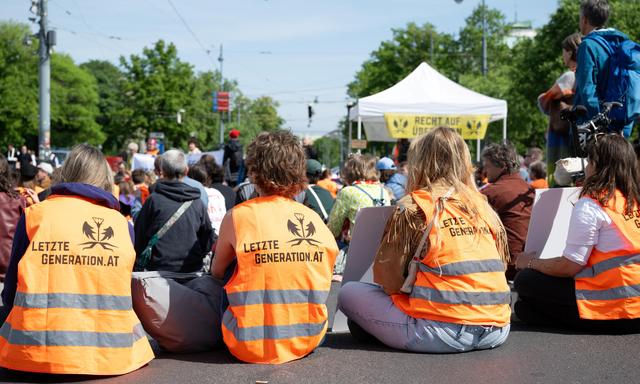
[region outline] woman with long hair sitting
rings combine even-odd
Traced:
[[[417,352],[446,353],[493,348],[502,344],[508,336],[510,327],[510,291],[504,274],[508,255],[505,231],[498,217],[476,188],[469,151],[461,136],[451,129],[441,127],[413,140],[408,153],[408,195],[399,200],[399,206],[388,222],[374,264],[374,281],[382,286],[353,282],[345,284],[339,293],[338,307],[348,316],[351,333],[360,338],[372,336],[390,347]],[[407,260],[409,276],[405,279]]]
[[[640,196],[639,167],[632,145],[619,134],[596,135],[595,141],[588,147],[588,164],[585,171],[586,177],[579,199],[572,211],[566,245],[561,256],[548,259],[537,259],[534,254],[521,254],[515,267],[522,270],[516,277],[514,284],[520,300],[515,304],[515,312],[519,319],[530,324],[579,329],[593,332],[616,333],[640,333]]]

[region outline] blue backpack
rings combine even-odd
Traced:
[[[618,43],[608,41],[597,34],[592,34],[588,37],[596,41],[603,47],[610,57],[608,78],[603,91],[599,96],[604,97],[604,102],[619,102],[624,106],[621,108],[616,108],[612,109],[609,115],[614,124],[624,126],[635,121],[640,115],[640,45],[633,41],[628,39]]]

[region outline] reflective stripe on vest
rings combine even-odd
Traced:
[[[624,266],[636,264],[640,264],[640,254],[634,254],[636,255],[619,256],[604,260],[600,262],[589,267],[586,267],[575,276],[575,278],[591,278],[595,277],[600,274],[610,270]]]
[[[305,323],[291,324],[280,326],[258,326],[242,328],[238,327],[237,320],[230,311],[226,311],[222,320],[223,325],[229,330],[233,332],[235,338],[239,341],[245,342],[268,339],[272,340],[281,339],[287,339],[299,337],[310,337],[320,335],[326,327],[327,322],[326,320],[320,323]]]
[[[595,247],[592,250],[586,265],[575,277],[575,290],[576,301],[580,318],[592,320],[605,320],[636,319],[640,318],[640,229],[637,225],[638,221],[635,217],[638,207],[633,207],[634,214],[626,215],[626,200],[620,191],[616,190],[614,195],[604,207],[596,201],[610,218],[621,240],[619,248],[606,253]]]
[[[444,276],[460,276],[474,273],[497,272],[502,272],[505,270],[504,261],[493,259],[487,260],[474,260],[455,262],[437,267],[438,268],[433,268],[425,264],[419,264],[420,271],[424,272],[428,272]]]
[[[132,300],[130,296],[101,295],[83,294],[55,293],[51,293],[29,294],[21,292],[17,292],[15,297],[14,306],[29,308],[67,308],[88,309],[111,310],[132,310]]]
[[[604,290],[576,290],[576,298],[579,300],[613,300],[631,298],[640,298],[640,284],[635,285],[627,286],[622,286],[608,289]]]
[[[234,306],[238,306],[260,304],[285,304],[302,303],[325,304],[329,295],[329,291],[308,290],[256,290],[252,291],[247,291],[233,292],[228,294],[229,305]]]
[[[510,291],[502,292],[475,292],[453,291],[445,291],[419,286],[415,286],[410,296],[414,298],[446,304],[461,305],[492,305],[509,304],[511,296]]]
[[[130,333],[85,332],[52,330],[44,331],[29,331],[13,329],[10,323],[5,322],[0,329],[0,335],[11,344],[16,345],[58,347],[88,347],[111,348],[127,348],[132,347],[135,342],[146,336],[141,324],[137,324]]]

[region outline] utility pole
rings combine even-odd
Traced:
[[[482,26],[483,30],[482,39],[482,73],[485,78],[488,70],[487,67],[487,14],[486,9],[485,0],[482,0]]]
[[[220,64],[220,92],[224,92],[223,63],[224,60],[223,55],[223,46],[221,43],[220,48],[220,52],[218,60]],[[223,116],[224,116],[223,112],[220,112],[220,134],[219,138],[220,142],[220,146],[222,147],[224,143],[224,127]]]
[[[50,148],[50,63],[51,51],[56,42],[56,36],[55,31],[49,31],[47,25],[48,10],[47,7],[47,0],[32,0],[31,11],[39,16],[39,30],[37,35],[39,40],[39,131],[38,150],[39,158],[43,161],[46,157],[46,153]]]

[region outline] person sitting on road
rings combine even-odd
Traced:
[[[549,187],[546,177],[547,177],[547,167],[542,161],[537,161],[529,165],[529,172],[531,180],[530,186],[535,189],[545,189]]]
[[[52,187],[52,193],[47,200],[27,208],[18,222],[2,297],[9,315],[0,329],[0,366],[13,370],[61,374],[114,375],[131,372],[147,364],[154,356],[144,331],[132,308],[131,279],[135,256],[130,228],[125,218],[120,214],[118,201],[111,193],[113,182],[111,171],[102,153],[92,146],[82,144],[73,148],[61,169],[60,182]]]
[[[439,127],[413,140],[408,153],[408,195],[401,199],[394,214],[387,223],[376,257],[373,272],[376,285],[350,281],[341,287],[338,299],[338,307],[347,317],[350,330],[356,338],[375,338],[389,347],[416,352],[448,353],[495,348],[506,341],[510,328],[510,290],[505,277],[506,262],[509,256],[505,231],[497,215],[476,188],[470,154],[463,138],[452,129]],[[412,260],[407,271],[406,267],[408,260]]]
[[[169,150],[160,156],[161,160],[160,165],[162,178],[154,186],[153,191],[143,206],[135,221],[135,247],[138,259],[137,263],[138,269],[146,269],[152,271],[191,272],[200,271],[203,267],[203,259],[211,249],[214,239],[214,231],[199,190],[184,183],[183,180],[188,171],[186,156],[180,150]],[[159,239],[155,237],[163,226],[174,216],[179,209],[183,209],[183,213]],[[150,258],[146,258],[146,250],[151,245],[151,253]],[[156,244],[150,244],[153,238]]]
[[[637,288],[640,284],[640,234],[638,215],[640,207],[640,183],[638,176],[640,169],[632,146],[619,133],[600,136],[588,149],[588,163],[585,170],[586,176],[578,201],[573,208],[566,245],[562,255],[552,259],[537,259],[534,254],[521,254],[515,267],[521,270],[513,281],[520,298],[515,305],[516,316],[525,323],[577,329],[593,332],[620,333],[640,333],[640,295]]]
[[[326,222],[332,209],[334,203],[334,199],[329,191],[317,185],[317,183],[322,174],[322,165],[316,159],[307,159],[306,164],[306,174],[309,185],[305,191],[305,195],[303,204],[314,210],[321,217],[324,222]]]
[[[535,193],[533,189],[521,177],[518,173],[518,164],[517,155],[513,146],[509,143],[488,145],[482,152],[483,167],[489,183],[479,191],[487,197],[489,203],[498,214],[507,232],[509,245],[510,261],[507,271],[507,280],[512,280],[516,273],[514,265],[516,258],[524,249]]]
[[[385,187],[389,189],[393,194],[394,201],[400,200],[406,193],[406,184],[407,180],[406,176],[397,171],[394,161],[387,157],[383,157],[376,163],[376,168],[380,173],[380,181],[384,183]]]
[[[322,342],[328,326],[326,302],[328,298],[333,265],[338,251],[333,236],[316,213],[293,199],[305,186],[305,155],[299,140],[288,131],[260,133],[247,148],[246,166],[249,176],[260,196],[238,205],[228,212],[223,220],[210,273],[221,280],[231,268],[234,274],[224,287],[229,303],[222,317],[222,332],[224,341],[232,354],[242,361],[254,363],[277,364],[301,358],[312,352]]]

